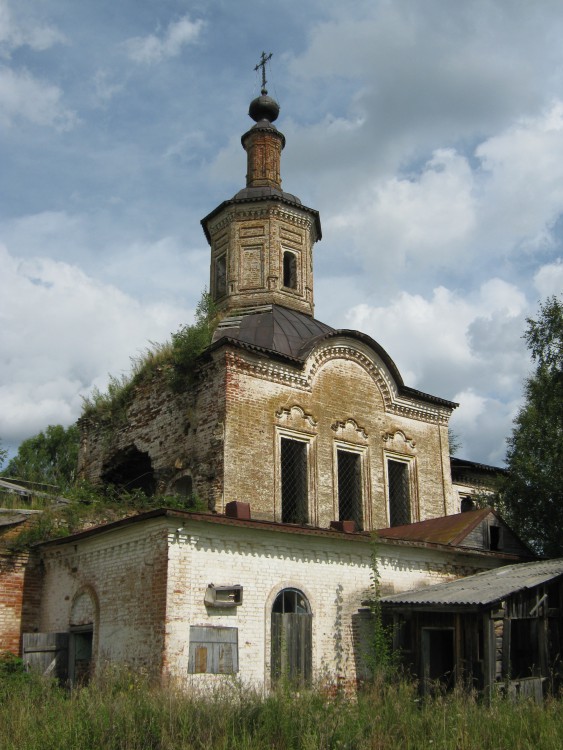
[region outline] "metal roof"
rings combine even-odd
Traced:
[[[262,308],[251,310],[247,313],[227,318],[222,321],[215,333],[215,340],[225,337],[294,358],[298,358],[301,348],[312,339],[333,332],[333,328],[305,314],[277,305],[267,305]]]
[[[419,541],[456,546],[462,544],[463,540],[474,530],[477,525],[489,515],[497,515],[495,511],[490,508],[484,508],[465,512],[394,527],[381,529],[376,532],[379,537],[385,539],[398,539],[410,541]]]
[[[466,608],[491,606],[517,592],[533,588],[563,574],[563,559],[555,559],[509,565],[480,573],[453,581],[432,586],[419,590],[386,596],[381,599],[383,605],[391,607],[406,607],[420,609],[434,609],[438,607],[446,609],[458,607]]]
[[[306,314],[275,304],[240,311],[238,314],[224,318],[216,329],[210,349],[216,348],[225,343],[230,343],[264,353],[293,360],[297,364],[303,364],[311,352],[318,344],[331,338],[340,337],[352,338],[363,343],[375,352],[384,362],[396,384],[401,395],[440,405],[452,409],[458,407],[457,403],[405,386],[397,366],[383,347],[370,337],[358,331],[343,329],[336,329]]]
[[[230,206],[234,206],[267,201],[272,202],[278,202],[298,209],[311,215],[316,229],[317,240],[322,239],[322,232],[319,212],[302,204],[300,199],[297,196],[275,188],[266,188],[265,190],[261,188],[242,188],[232,199],[224,201],[201,220],[201,224],[208,243],[211,244],[211,237],[208,226],[210,221],[224,210]]]

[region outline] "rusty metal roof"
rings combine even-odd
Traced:
[[[395,527],[381,529],[376,532],[380,538],[389,539],[398,539],[408,541],[418,541],[456,546],[461,545],[464,539],[489,515],[498,516],[492,508],[485,508],[432,519]]]
[[[390,607],[410,607],[419,609],[487,607],[495,604],[515,593],[541,585],[563,574],[563,559],[557,559],[508,565],[449,582],[427,587],[419,590],[386,596],[381,599],[383,605]]]

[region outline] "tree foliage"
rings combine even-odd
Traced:
[[[540,307],[537,320],[529,319],[524,337],[536,367],[535,372],[526,381],[524,391],[525,403],[515,420],[512,436],[508,439],[507,464],[509,472],[501,494],[501,502],[507,518],[522,537],[540,553],[550,556],[563,556],[563,423],[563,302],[551,296]]]
[[[76,475],[79,441],[79,435],[77,425],[72,425],[65,429],[62,425],[50,425],[45,431],[25,440],[20,444],[17,454],[10,460],[2,473],[4,476],[16,478],[34,483],[55,485],[60,489],[66,488],[74,482]]]

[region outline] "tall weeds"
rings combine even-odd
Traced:
[[[112,671],[88,686],[68,692],[48,682],[12,670],[5,674],[0,671],[0,749],[5,750],[172,750],[417,750],[514,750],[559,750],[563,745],[563,705],[559,699],[551,699],[541,705],[498,698],[487,704],[479,702],[476,697],[461,692],[420,700],[415,685],[405,681],[377,682],[351,700],[341,695],[330,698],[321,690],[275,693],[265,698],[233,682],[205,697],[196,697],[172,688],[156,687],[137,674],[124,670]]]

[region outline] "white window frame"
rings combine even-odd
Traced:
[[[316,498],[316,436],[276,426],[275,434],[275,470],[274,493],[274,517],[276,522],[282,522],[282,488],[281,465],[281,442],[282,438],[296,441],[307,444],[307,525],[318,525],[318,512]]]
[[[409,510],[410,518],[409,523],[413,523],[419,520],[418,488],[416,464],[416,459],[415,457],[389,451],[384,451],[384,466],[385,490],[387,525],[390,526],[391,522],[390,493],[389,495],[390,484],[389,479],[388,462],[393,461],[405,464],[408,470],[408,476],[409,498],[410,506]]]
[[[345,519],[340,519],[339,510],[338,461],[338,451],[353,453],[360,456],[361,486],[362,491],[361,504],[362,530],[369,527],[370,516],[369,509],[371,508],[370,495],[370,485],[368,473],[368,450],[367,446],[361,446],[342,441],[336,440],[333,443],[333,506],[334,518],[337,520],[347,520]]]

